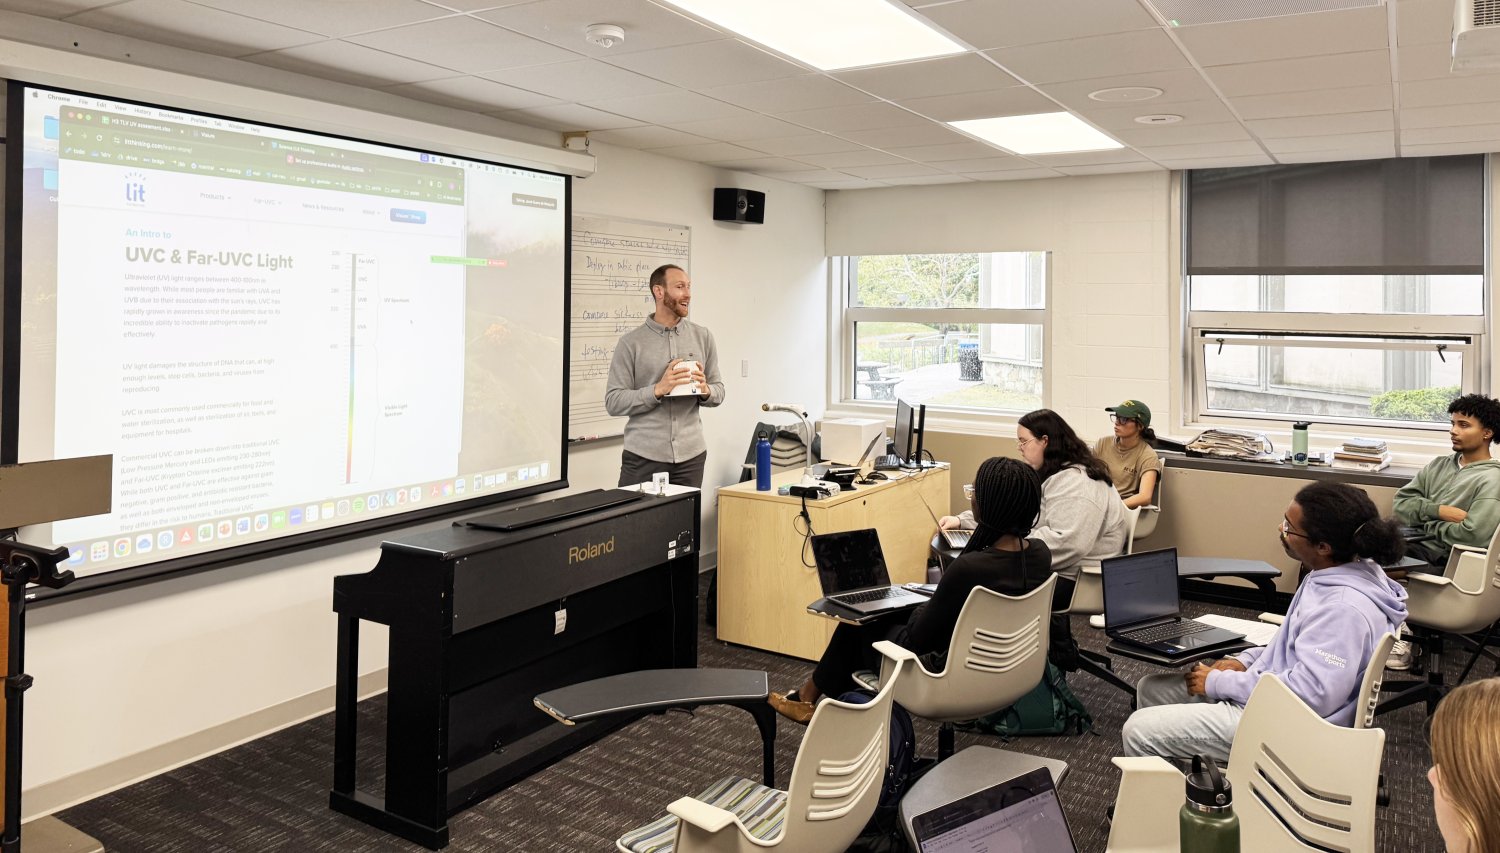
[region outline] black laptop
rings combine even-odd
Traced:
[[[1101,560],[1106,634],[1113,640],[1143,649],[1165,658],[1180,658],[1193,656],[1206,649],[1231,644],[1244,639],[1245,635],[1180,616],[1178,584],[1178,565],[1176,548],[1169,548]]]
[[[811,545],[824,596],[846,608],[867,615],[902,609],[926,601],[928,596],[891,583],[876,529],[861,529],[811,536]]]
[[[911,822],[919,853],[1076,853],[1076,848],[1049,771],[1040,768],[918,815]]]

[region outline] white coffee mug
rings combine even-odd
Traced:
[[[674,387],[668,396],[695,396],[700,394],[697,383],[690,382],[685,384]],[[698,361],[684,360],[678,363],[677,368],[686,368],[690,371],[702,370]]]

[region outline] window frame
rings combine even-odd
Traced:
[[[1042,379],[1041,408],[1051,408],[1053,377],[1051,359],[1053,288],[1053,253],[1049,250],[974,251],[978,254],[1038,253],[1045,259],[1042,281],[1042,308],[915,308],[859,306],[855,304],[855,260],[862,255],[833,256],[828,259],[837,309],[841,317],[839,340],[832,342],[836,349],[837,382],[834,389],[841,407],[869,406],[883,410],[894,408],[894,401],[857,398],[857,353],[856,324],[863,322],[900,322],[1035,326],[1041,329],[1040,362]],[[997,409],[928,404],[929,411],[987,417],[1024,414],[1020,410]],[[904,252],[890,254],[961,254],[957,252]]]

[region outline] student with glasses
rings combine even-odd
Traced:
[[[1113,434],[1099,438],[1092,450],[1107,467],[1114,485],[1127,508],[1144,506],[1151,503],[1161,470],[1161,461],[1150,443],[1156,436],[1150,427],[1151,413],[1147,405],[1138,401],[1127,400],[1118,405],[1106,408],[1113,424]]]
[[[1312,570],[1295,594],[1282,625],[1270,643],[1209,664],[1201,663],[1187,672],[1144,676],[1137,684],[1137,710],[1127,720],[1121,732],[1125,755],[1186,759],[1197,753],[1227,762],[1237,724],[1260,675],[1273,672],[1320,717],[1336,725],[1350,726],[1356,714],[1362,677],[1379,638],[1406,620],[1406,590],[1385,575],[1379,564],[1398,561],[1404,548],[1397,522],[1382,518],[1364,491],[1345,484],[1317,482],[1302,488],[1288,507],[1277,531],[1285,552]]]

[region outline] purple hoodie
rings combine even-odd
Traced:
[[[1371,561],[1361,560],[1311,572],[1295,594],[1283,624],[1269,646],[1249,649],[1235,657],[1248,668],[1245,672],[1218,670],[1210,672],[1205,683],[1207,697],[1245,705],[1261,674],[1268,672],[1277,674],[1293,692],[1326,721],[1347,727],[1353,722],[1358,690],[1367,664],[1380,635],[1394,630],[1406,619],[1406,591]]]

